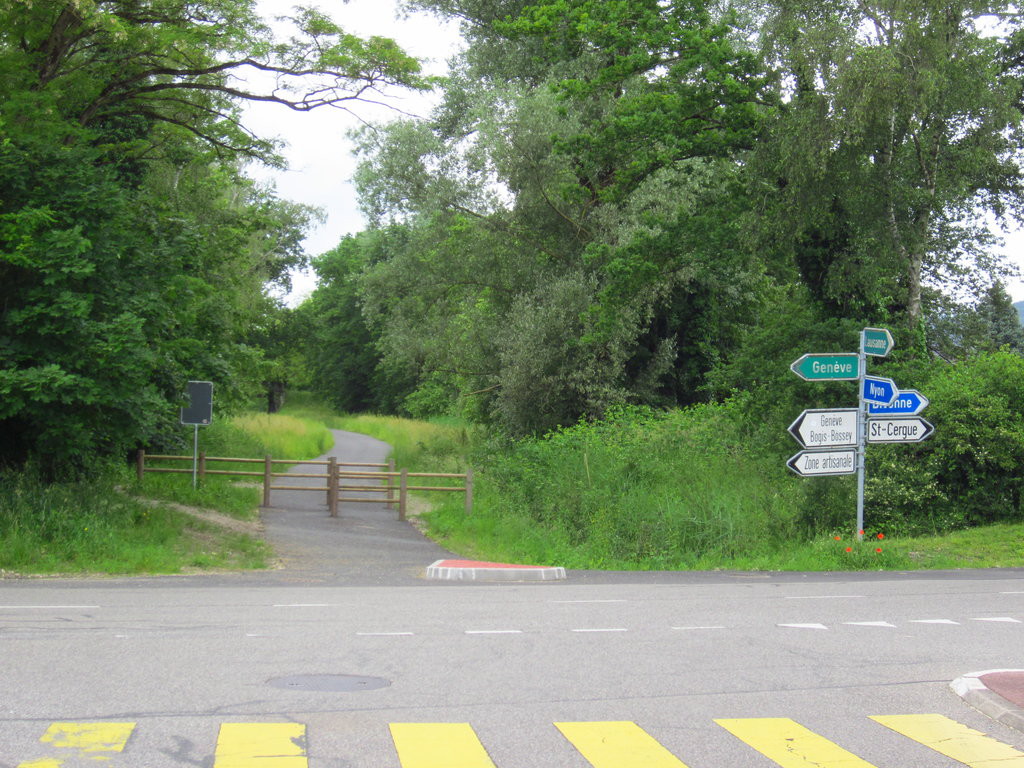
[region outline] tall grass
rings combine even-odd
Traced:
[[[214,525],[180,510],[165,501],[212,510],[243,519],[256,519],[260,495],[258,481],[209,475],[193,490],[190,474],[146,474],[141,483],[135,481],[128,467],[110,467],[93,479],[76,483],[45,484],[30,471],[0,473],[0,569],[29,573],[79,572],[132,573],[174,573],[189,569],[266,567],[270,553],[265,543],[249,535]],[[332,444],[331,434],[324,424],[287,415],[244,414],[200,428],[200,448],[210,456],[261,458],[268,453],[280,459],[307,459],[323,454]],[[251,463],[219,463],[209,468],[255,471]],[[182,469],[192,466],[185,462],[163,462],[164,466]],[[191,430],[183,429],[180,443],[191,445]]]
[[[468,519],[456,505],[447,502],[426,516],[432,531],[449,544],[478,556],[501,559],[555,560],[570,567],[627,569],[644,568],[695,568],[734,557],[774,551],[798,534],[800,483],[770,461],[743,447],[736,419],[727,404],[661,413],[640,409],[619,411],[605,421],[580,424],[536,440],[525,440],[483,455],[473,514]]]
[[[173,573],[192,568],[265,568],[269,553],[265,545],[252,537],[226,532],[164,505],[152,505],[131,497],[119,489],[118,480],[125,480],[125,473],[112,470],[98,479],[65,484],[45,484],[28,472],[0,475],[0,569],[31,573],[82,572],[124,573]]]

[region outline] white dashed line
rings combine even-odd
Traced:
[[[590,599],[588,600],[560,600],[550,601],[554,604],[585,604],[608,603],[623,603],[628,601],[624,599]]]
[[[872,627],[882,627],[895,628],[894,624],[884,621],[867,621],[863,622],[844,622],[844,625]]]
[[[910,620],[910,623],[916,623],[942,625],[960,625],[960,623],[956,621],[948,619],[926,619],[924,620]]]
[[[999,623],[1021,623],[1019,620],[1011,617],[986,617],[982,618],[971,618],[972,621],[994,622]]]
[[[793,623],[791,624],[787,623],[785,624],[778,624],[779,627],[792,628],[807,629],[826,630],[829,628],[824,625],[819,623]]]
[[[19,610],[21,609],[44,610],[56,609],[65,610],[98,609],[102,606],[96,605],[0,605],[0,610]]]
[[[863,595],[809,595],[807,596],[785,596],[785,599],[791,599],[795,600],[800,599],[812,600],[823,599],[844,599],[863,598]]]
[[[600,633],[623,632],[627,632],[628,628],[578,628],[570,630],[575,633]]]
[[[491,635],[514,634],[522,634],[522,630],[514,629],[508,630],[465,630],[464,634],[471,635]]]

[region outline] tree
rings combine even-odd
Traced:
[[[239,161],[253,157],[274,162],[273,143],[250,134],[238,121],[239,104],[246,99],[266,100],[299,110],[330,106],[345,108],[390,82],[422,87],[416,63],[387,40],[352,38],[315,11],[298,11],[296,36],[286,44],[274,40],[247,0],[159,0],[0,1],[0,468],[35,461],[51,478],[80,472],[139,445],[171,445],[175,439],[177,410],[187,378],[216,381],[221,412],[252,397],[264,373],[260,350],[249,342],[249,326],[262,317],[269,284],[286,285],[288,270],[305,262],[300,240],[313,212],[280,200],[242,175]],[[265,91],[248,90],[242,75],[259,73],[270,78]]]
[[[459,1],[421,4],[466,19],[470,45],[461,68],[446,81],[445,100],[428,124],[399,123],[364,134],[364,160],[358,178],[364,206],[379,222],[400,221],[409,225],[413,240],[367,271],[363,282],[366,310],[381,324],[385,354],[414,366],[436,392],[441,378],[453,398],[448,406],[472,411],[516,434],[544,431],[625,401],[688,402],[701,398],[698,389],[720,342],[724,348],[732,337],[716,319],[741,314],[758,282],[759,266],[738,246],[736,222],[709,214],[717,206],[733,212],[737,153],[751,145],[761,126],[766,80],[753,55],[733,39],[728,24],[702,3],[611,2],[491,3]],[[672,371],[681,353],[685,374]]]
[[[767,59],[781,70],[785,104],[759,159],[767,204],[763,212],[763,243],[787,248],[813,293],[835,313],[877,320],[899,320],[915,331],[922,323],[927,283],[940,288],[965,282],[981,270],[983,285],[998,268],[990,254],[991,237],[985,227],[975,224],[983,210],[1002,217],[1019,212],[1021,202],[1019,76],[1006,62],[1007,36],[986,30],[986,20],[1013,12],[1010,4],[968,0],[900,0],[894,3],[835,1],[771,0],[760,6],[761,43]]]

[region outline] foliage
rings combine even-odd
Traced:
[[[442,509],[427,520],[441,537],[466,526],[495,525],[501,530],[530,530],[529,541],[549,540],[562,565],[577,567],[626,568],[686,568],[739,555],[766,552],[790,538],[801,536],[796,528],[800,485],[783,467],[768,461],[739,442],[735,405],[706,406],[664,413],[635,408],[616,410],[604,421],[581,423],[538,439],[530,437],[482,456],[473,517],[487,520],[456,525]]]
[[[759,227],[763,248],[780,248],[791,254],[804,282],[831,313],[877,322],[884,312],[915,329],[928,309],[927,287],[963,286],[974,294],[999,270],[991,253],[992,236],[978,221],[980,211],[990,211],[997,219],[1018,214],[1021,206],[1019,64],[1007,66],[1006,56],[1013,46],[1014,5],[1000,2],[913,0],[891,4],[841,0],[825,4],[800,0],[765,0],[750,19],[759,26],[761,48],[767,60],[779,69],[783,105],[754,161],[766,192]],[[1001,25],[993,30],[992,17],[999,17]]]
[[[898,458],[891,451],[884,454],[877,472],[881,482],[873,488],[874,505],[882,517],[891,516],[895,524],[910,530],[934,532],[1007,521],[1020,521],[1024,510],[1024,481],[1019,470],[1024,462],[1024,358],[1008,351],[981,354],[954,367],[947,367],[929,380],[925,390],[931,402],[925,415],[936,428],[933,436],[920,445],[903,446]]]
[[[47,483],[29,471],[0,473],[0,569],[29,573],[99,572],[104,573],[175,573],[193,569],[266,567],[269,552],[260,540],[213,526],[168,505],[131,498],[112,486],[120,478],[117,472],[105,472],[100,477],[68,483]]]
[[[384,361],[379,346],[379,333],[364,317],[358,281],[363,272],[386,258],[393,242],[403,238],[402,228],[395,227],[388,231],[366,232],[345,239],[335,248],[313,260],[318,279],[317,288],[297,312],[302,332],[302,343],[313,389],[326,401],[341,411],[355,412],[373,410],[392,412],[400,408],[413,386],[412,377],[397,365]]]
[[[173,442],[177,411],[187,379],[213,380],[220,414],[241,406],[270,375],[255,344],[267,345],[251,327],[267,320],[268,286],[288,287],[288,272],[305,261],[300,239],[314,212],[280,200],[242,175],[239,158],[252,157],[275,163],[272,143],[249,134],[237,119],[244,99],[271,101],[299,110],[351,104],[384,83],[402,82],[421,87],[416,64],[385,39],[362,40],[345,34],[316,11],[298,11],[295,36],[288,44],[274,40],[248,0],[171,1],[156,3],[38,1],[0,3],[0,465],[19,466],[30,460],[49,478],[73,475],[142,444],[161,447]],[[257,72],[269,78],[262,92]]]
[[[378,222],[404,225],[400,236],[389,230],[386,254],[360,277],[364,313],[378,332],[383,359],[415,375],[420,387],[406,407],[461,413],[517,435],[540,433],[624,402],[671,403],[698,401],[702,376],[737,338],[730,319],[744,318],[751,297],[761,289],[761,268],[739,244],[739,226],[726,215],[744,208],[733,156],[752,143],[762,124],[767,77],[752,54],[730,36],[729,24],[701,3],[596,3],[579,0],[497,8],[477,2],[419,3],[472,20],[470,47],[458,71],[445,82],[444,100],[428,123],[400,122],[362,134],[364,160],[357,177],[364,207]]]

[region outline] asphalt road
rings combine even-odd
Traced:
[[[869,717],[935,715],[988,734],[1020,755],[1018,764],[1002,755],[1000,768],[1024,766],[1024,736],[974,711],[949,689],[950,681],[965,673],[1024,665],[1024,575],[1019,570],[920,574],[607,574],[570,572],[566,582],[492,585],[428,582],[416,574],[444,553],[379,505],[352,506],[336,521],[306,493],[293,510],[277,499],[267,518],[267,535],[281,548],[286,568],[265,573],[161,578],[0,581],[0,767],[50,768],[79,765],[170,767],[267,768],[387,767],[620,768],[688,765],[692,768],[762,768],[774,766],[941,768],[995,763],[955,761]],[[776,736],[784,752],[771,760],[760,752]],[[810,756],[793,761],[806,743]]]

